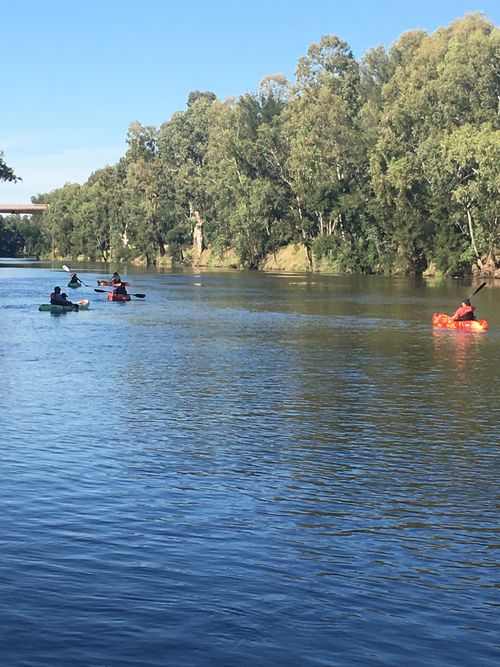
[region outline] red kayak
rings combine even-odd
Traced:
[[[435,313],[432,318],[433,327],[447,329],[462,330],[472,332],[485,332],[488,328],[488,323],[484,320],[466,320],[462,321],[452,320],[451,317],[443,313]]]
[[[96,283],[100,286],[111,286],[115,287],[123,285],[127,287],[130,283],[126,282],[122,282],[114,283],[109,280],[102,279],[98,279]]]
[[[108,300],[113,301],[130,301],[132,297],[128,294],[117,294],[113,292],[109,292],[107,298]]]

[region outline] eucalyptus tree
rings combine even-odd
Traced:
[[[78,222],[78,211],[81,199],[82,186],[78,184],[68,184],[44,196],[45,202],[49,204],[48,210],[44,213],[43,222],[50,244],[50,251],[53,256],[72,257],[78,256],[81,251],[78,236],[75,232]]]
[[[159,153],[158,132],[153,126],[142,126],[138,121],[130,125],[127,140],[129,147],[125,157],[126,173],[124,188],[124,216],[125,224],[122,230],[122,249],[125,253],[134,252],[144,255],[147,264],[155,263],[158,254],[162,257],[165,253],[166,235],[171,226],[171,219],[169,201],[169,182]]]
[[[441,145],[439,178],[441,187],[447,187],[451,195],[449,210],[449,222],[460,236],[462,249],[459,262],[477,265],[480,270],[494,271],[498,265],[498,256],[500,252],[500,133],[490,122],[477,125],[465,124],[455,129],[444,138]]]
[[[266,248],[266,252],[274,252],[277,248],[290,242],[300,240],[297,234],[296,213],[294,206],[295,197],[290,176],[287,170],[287,165],[290,155],[290,144],[283,129],[286,117],[286,112],[292,93],[292,86],[286,77],[280,73],[264,77],[259,85],[258,96],[259,103],[262,111],[262,121],[259,126],[257,134],[257,146],[260,153],[262,165],[261,173],[267,184],[263,191],[267,191],[267,206],[269,210],[269,238]]]
[[[447,49],[439,69],[439,76],[435,83],[439,112],[438,122],[443,129],[436,152],[438,158],[430,178],[441,199],[447,199],[449,214],[445,222],[448,236],[458,233],[460,245],[465,247],[459,259],[460,264],[476,265],[481,270],[496,270],[500,248],[498,209],[500,171],[499,167],[500,121],[499,111],[500,89],[500,31],[480,14],[471,14],[442,31],[447,37]]]
[[[84,232],[87,237],[93,239],[93,246],[90,255],[106,261],[112,257],[121,260],[126,234],[125,200],[126,164],[123,157],[116,165],[104,167],[91,174],[86,184],[85,194],[86,198],[86,210],[93,213],[88,217],[88,222]]]
[[[290,226],[287,218],[290,208],[290,188],[277,176],[287,156],[282,153],[280,133],[281,114],[286,105],[289,85],[285,77],[281,75],[271,75],[264,77],[257,92],[241,96],[231,108],[231,113],[224,116],[229,125],[221,132],[215,132],[211,146],[209,166],[211,175],[215,173],[215,167],[226,169],[226,180],[230,179],[229,189],[233,198],[231,210],[226,210],[227,231],[230,243],[236,250],[243,265],[249,268],[257,268],[266,254],[275,250],[290,239]],[[224,149],[217,150],[217,144]]]
[[[121,252],[124,226],[123,213],[124,185],[125,172],[122,160],[118,165],[106,167],[93,173],[78,193],[78,200],[75,210],[75,229],[72,237],[73,243],[80,253],[90,259],[107,261],[112,257],[116,259],[121,259]]]
[[[360,233],[357,228],[359,220],[360,190],[366,167],[366,147],[360,136],[362,129],[359,117],[363,102],[360,69],[347,43],[332,35],[323,37],[319,43],[310,46],[306,55],[299,60],[296,71],[297,85],[284,114],[283,135],[289,146],[289,157],[286,163],[287,178],[293,193],[295,218],[302,241],[310,253],[313,239],[323,236],[335,237],[350,245]]]
[[[100,179],[105,174],[114,169],[110,167],[100,173],[96,171],[85,184],[67,184],[62,188],[53,191],[47,195],[43,195],[37,198],[39,203],[49,203],[48,209],[43,215],[40,222],[40,227],[43,233],[42,237],[37,239],[39,245],[44,247],[43,252],[50,252],[53,256],[72,257],[84,256],[89,259],[107,259],[108,255],[106,251],[109,236],[108,211],[105,205],[105,199],[112,191],[106,191]]]
[[[365,52],[360,62],[360,84],[362,103],[356,122],[359,130],[358,134],[362,155],[362,165],[358,172],[358,188],[354,201],[359,232],[350,260],[351,268],[371,272],[378,272],[389,268],[384,240],[384,229],[380,223],[369,170],[370,158],[377,144],[380,121],[382,117],[384,100],[383,95],[384,86],[390,82],[396,67],[395,58],[380,45]],[[340,267],[347,265],[345,261],[340,263]],[[331,243],[331,239],[326,239],[326,243]]]
[[[382,44],[369,50],[364,53],[360,63],[360,79],[363,98],[366,102],[370,101],[375,105],[377,109],[381,109],[383,103],[382,90],[384,85],[390,81],[394,73],[396,65],[394,60],[386,50]]]
[[[174,245],[179,242],[183,242],[192,237],[195,227],[200,232],[206,221],[206,215],[210,205],[210,199],[205,180],[205,156],[208,144],[212,114],[212,107],[216,99],[214,93],[194,91],[189,96],[186,111],[175,112],[170,120],[161,126],[158,137],[159,161],[170,192],[170,226],[169,239]]]
[[[236,99],[230,99],[223,102],[216,100],[211,107],[211,119],[210,130],[205,157],[205,170],[204,181],[209,203],[209,211],[208,220],[204,227],[204,239],[217,255],[221,255],[224,251],[234,247],[233,232],[233,213],[237,209],[241,194],[241,184],[242,176],[234,149],[236,138],[236,127],[234,122]]]
[[[456,223],[452,211],[458,199],[447,187],[445,161],[441,151],[450,146],[450,137],[463,142],[465,134],[456,130],[469,124],[477,125],[487,121],[496,122],[498,107],[498,47],[498,31],[480,15],[470,15],[431,35],[425,35],[420,31],[402,36],[390,52],[396,67],[390,81],[383,87],[383,107],[377,144],[372,156],[371,167],[372,183],[376,194],[380,224],[384,227],[387,255],[392,253],[395,267],[401,271],[422,271],[430,260],[454,255],[455,251],[446,254],[438,246],[443,243],[455,246]],[[471,230],[466,214],[463,219],[465,229]]]

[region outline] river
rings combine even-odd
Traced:
[[[219,667],[399,665],[499,665],[498,620],[498,556],[500,289],[491,283],[473,299],[479,314],[491,323],[485,334],[433,330],[430,320],[436,310],[451,312],[478,284],[453,280],[233,272],[177,272],[129,268],[130,292],[147,294],[128,303],[111,303],[93,289],[104,268],[88,264],[73,265],[89,287],[68,291],[70,298],[90,298],[90,310],[56,315],[38,310],[56,284],[65,286],[69,278],[58,263],[0,261],[0,547],[0,664],[14,666],[148,666]]]

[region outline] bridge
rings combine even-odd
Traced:
[[[11,214],[29,214],[42,213],[48,210],[48,205],[44,204],[0,204],[0,214],[4,213]]]

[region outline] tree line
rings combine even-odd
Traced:
[[[174,262],[187,262],[207,247],[219,257],[231,249],[239,266],[258,269],[267,256],[290,244],[302,245],[310,269],[321,267],[336,272],[419,273],[432,269],[444,273],[494,272],[499,265],[500,237],[499,207],[500,177],[500,45],[499,30],[482,14],[474,12],[431,34],[423,30],[406,31],[388,50],[378,45],[356,61],[348,44],[332,34],[323,38],[298,60],[294,84],[281,75],[265,76],[256,92],[221,101],[211,92],[191,92],[185,110],[176,112],[158,128],[132,122],[127,135],[127,151],[117,164],[95,171],[84,185],[70,184],[32,199],[36,203],[48,203],[50,208],[39,221],[0,219],[0,248],[7,227],[29,254],[98,260],[160,262],[167,256]]]

